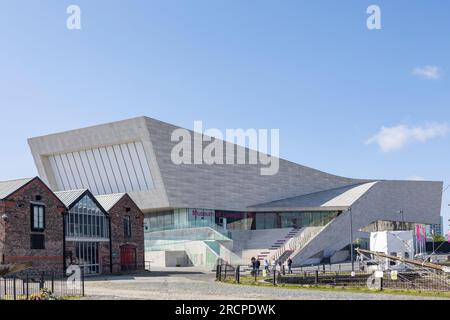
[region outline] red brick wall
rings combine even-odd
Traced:
[[[63,273],[63,213],[65,209],[62,204],[57,198],[45,185],[40,179],[34,179],[24,187],[20,189],[5,201],[0,201],[0,215],[7,214],[8,218],[7,222],[0,221],[0,240],[3,236],[3,244],[0,244],[0,256],[4,257],[3,263],[32,262],[32,271],[50,271],[59,273]],[[32,202],[41,203],[45,205],[45,231],[41,233],[31,231],[31,211],[30,207]],[[30,238],[32,233],[44,234],[45,238],[45,249],[41,250],[31,249]],[[41,195],[41,200],[36,201],[36,195]]]
[[[129,196],[125,195],[109,212],[111,220],[112,253],[113,259],[113,272],[120,272],[121,270],[120,248],[125,245],[130,245],[136,248],[136,262],[138,270],[144,270],[144,257],[145,253],[144,242],[144,215]],[[125,238],[123,224],[123,216],[130,216],[131,230],[131,238]],[[130,208],[130,212],[126,212],[126,208]]]

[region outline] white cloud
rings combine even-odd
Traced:
[[[436,66],[428,65],[429,66],[419,67],[415,68],[412,72],[412,74],[423,78],[427,80],[436,80],[441,78],[441,72],[440,68]]]
[[[382,152],[389,152],[399,150],[410,143],[419,142],[425,142],[431,139],[439,137],[445,137],[450,131],[448,124],[440,123],[427,124],[429,125],[413,127],[404,125],[400,125],[392,127],[382,127],[378,133],[366,141],[367,145],[376,143],[379,146]]]

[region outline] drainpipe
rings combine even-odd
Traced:
[[[111,223],[111,217],[108,218],[109,226],[109,238],[110,256],[110,272],[112,275],[113,271],[113,266],[112,245],[112,240]]]
[[[63,276],[65,275],[67,270],[66,259],[66,228],[65,230],[66,224],[66,215],[67,211],[63,211],[63,248]]]

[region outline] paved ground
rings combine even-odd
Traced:
[[[298,289],[288,289],[265,287],[243,286],[214,282],[214,273],[206,273],[194,268],[156,269],[149,273],[121,276],[100,276],[86,279],[85,287],[86,299],[107,300],[114,299],[123,300],[127,299],[164,300],[238,300],[242,299],[257,300],[322,300],[326,299],[349,300],[362,300],[373,299],[390,300],[431,299],[426,297],[400,296],[398,295],[325,291]]]

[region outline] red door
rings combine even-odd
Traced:
[[[120,252],[121,268],[123,271],[136,270],[136,248],[133,246],[129,245],[125,245],[121,247]]]

